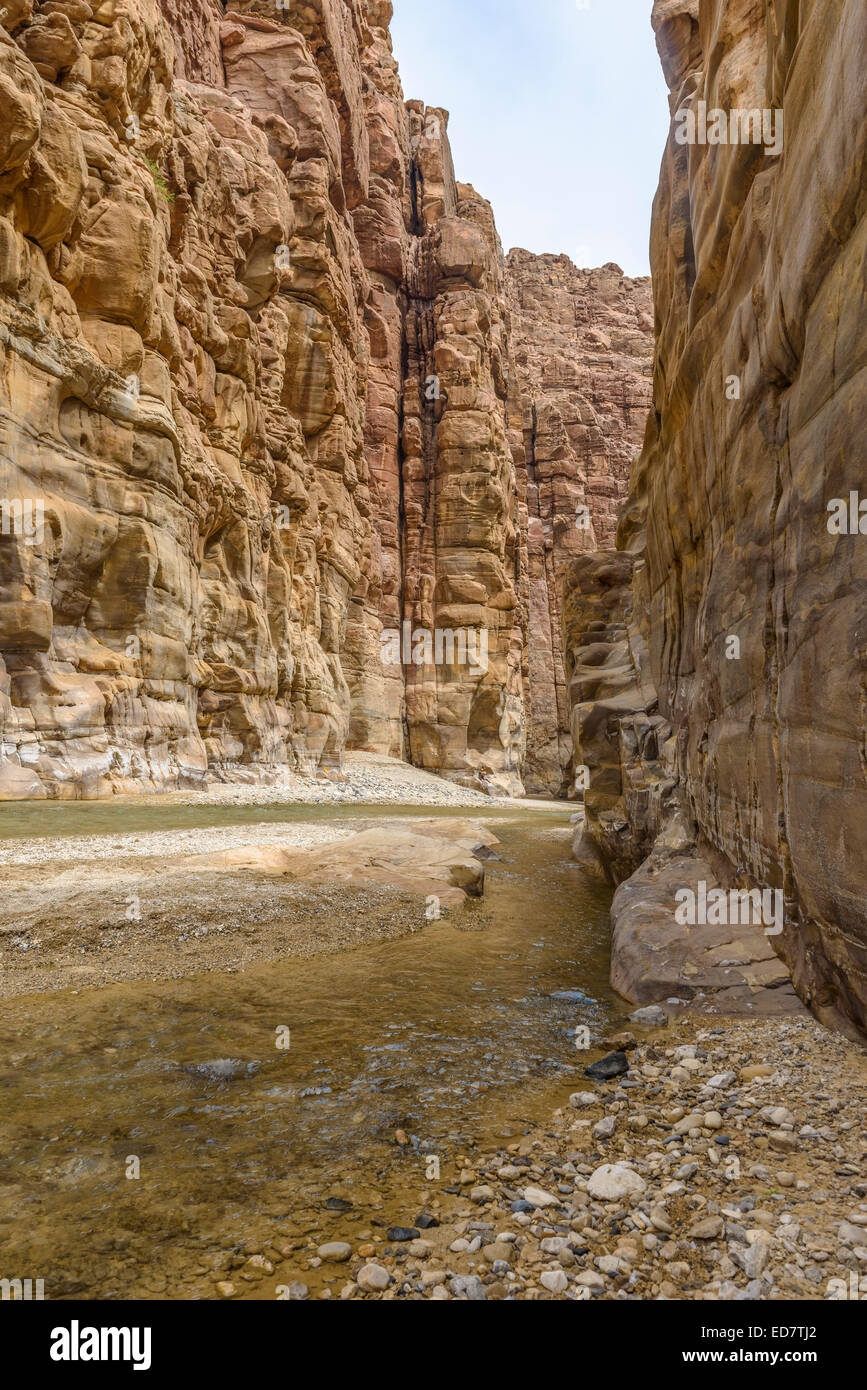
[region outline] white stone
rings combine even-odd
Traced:
[[[639,1174],[622,1164],[606,1164],[601,1166],[593,1173],[588,1182],[588,1191],[592,1197],[608,1201],[617,1201],[631,1194],[643,1192],[646,1188],[646,1182]]]
[[[542,1272],[540,1281],[544,1287],[554,1294],[559,1294],[565,1292],[568,1287],[568,1279],[565,1273],[559,1270]]]
[[[363,1266],[359,1271],[356,1277],[356,1281],[361,1289],[368,1291],[381,1291],[387,1288],[389,1283],[389,1275],[385,1268],[375,1263],[370,1263]]]
[[[556,1206],[560,1204],[560,1199],[555,1197],[541,1189],[531,1186],[526,1188],[523,1195],[524,1200],[532,1204],[538,1208],[544,1208],[552,1206]]]

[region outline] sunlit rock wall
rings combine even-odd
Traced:
[[[526,553],[518,472],[520,415],[509,359],[502,257],[489,205],[453,177],[445,112],[404,103],[388,37],[388,0],[313,0],[284,9],[263,1],[225,6],[214,0],[8,0],[0,33],[0,363],[0,796],[76,797],[200,783],[206,775],[252,778],[337,765],[347,745],[390,752],[494,790],[519,790],[525,740]],[[382,633],[407,624],[435,635],[460,629],[485,661],[384,661]]]

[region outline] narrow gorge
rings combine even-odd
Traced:
[[[867,13],[861,0],[647,0],[645,15],[668,91],[670,120],[650,230],[651,277],[503,244],[482,168],[457,168],[438,91],[404,94],[390,0],[4,0],[0,15],[0,610],[0,1030],[10,1062],[0,1134],[0,1232],[21,1268],[53,1268],[51,1299],[723,1300],[827,1298],[827,1274],[867,1290],[867,892],[867,505],[864,494]]]

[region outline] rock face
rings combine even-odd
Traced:
[[[647,674],[649,664],[642,636],[633,619],[633,560],[628,554],[604,550],[575,558],[567,570],[564,583],[563,622],[566,673],[577,767],[586,783],[583,796],[587,823],[576,832],[575,855],[591,872],[618,884],[639,867],[677,805],[675,775],[664,763],[671,760],[670,727],[659,712],[657,691]]]
[[[773,4],[768,15],[748,0],[657,0],[653,18],[674,116],[654,212],[652,247],[657,339],[653,410],[621,526],[615,577],[634,567],[628,599],[605,613],[604,595],[573,592],[567,602],[578,761],[597,762],[604,776],[596,805],[588,803],[588,831],[602,854],[618,832],[624,841],[616,876],[655,844],[653,870],[685,883],[672,859],[690,848],[717,881],[782,892],[785,927],[773,940],[801,994],[823,1019],[867,1027],[867,834],[864,632],[867,619],[867,522],[858,527],[858,488],[863,492],[865,306],[863,273],[865,129],[863,70],[867,49],[867,15],[859,0],[816,0],[808,5]],[[768,135],[782,119],[783,143],[678,143],[690,110],[700,131],[703,111],[765,110]],[[604,643],[594,651],[588,636],[597,607],[604,611]],[[598,668],[602,705],[590,711],[592,665]],[[647,913],[671,911],[647,899]]]
[[[521,482],[521,410],[510,360],[503,260],[489,204],[454,179],[445,112],[403,100],[388,33],[389,0],[321,0],[297,6],[203,0],[8,1],[0,30],[0,502],[0,796],[76,797],[197,783],[206,776],[263,777],[282,767],[309,770],[338,763],[346,745],[405,756],[472,784],[520,793],[525,743],[526,549]]]
[[[529,604],[526,784],[528,791],[558,796],[570,790],[573,753],[562,641],[564,576],[573,558],[614,544],[619,510],[628,490],[630,467],[641,447],[650,403],[653,339],[651,280],[629,279],[613,263],[596,270],[578,270],[566,255],[535,255],[514,249],[506,260],[513,347],[522,396],[528,527]]]

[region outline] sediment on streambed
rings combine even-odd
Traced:
[[[0,996],[40,990],[103,985],[119,980],[173,978],[206,970],[240,969],[263,961],[329,954],[421,931],[430,922],[445,920],[459,929],[482,930],[491,917],[484,907],[485,861],[497,857],[498,836],[479,820],[406,814],[398,818],[350,817],[323,825],[312,821],[278,825],[204,826],[199,829],[10,842],[0,850],[0,873],[8,893],[0,910]]]
[[[338,1216],[322,1225],[322,1241],[274,1241],[277,1250],[237,1253],[226,1260],[215,1290],[222,1298],[264,1297],[278,1280],[278,1297],[417,1300],[590,1299],[790,1300],[863,1298],[867,1293],[867,1054],[810,1019],[721,1022],[710,1029],[689,1018],[651,1032],[642,1024],[609,1040],[627,1053],[628,1070],[606,1083],[585,1083],[543,1128],[532,1127],[515,1143],[465,1154],[443,1169],[440,1182],[419,1183],[416,1201],[360,1234]]]

